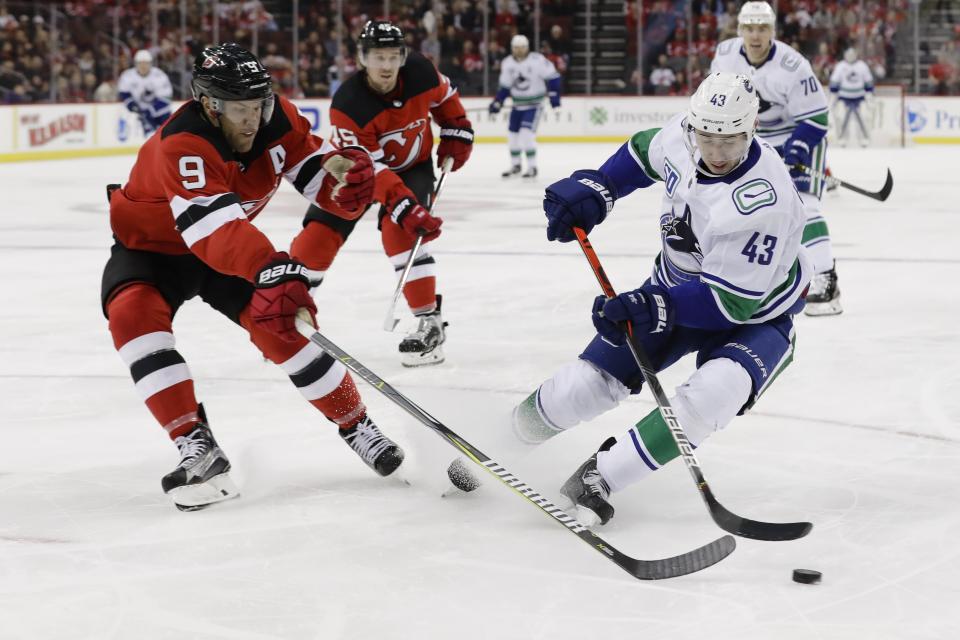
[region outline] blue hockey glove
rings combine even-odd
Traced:
[[[546,190],[543,206],[547,220],[547,237],[549,241],[569,242],[575,238],[572,227],[580,227],[588,234],[596,224],[601,223],[612,209],[617,195],[613,186],[607,186],[608,179],[601,172],[594,170],[580,170],[573,173],[569,178],[565,178],[550,185]]]
[[[561,103],[561,99],[559,93],[549,93],[549,101],[552,108],[559,108]]]
[[[798,164],[810,167],[811,150],[807,142],[798,138],[790,138],[784,146],[784,163],[791,168]]]
[[[499,113],[502,107],[502,103],[497,100],[493,100],[490,104],[488,108],[490,114],[495,114]]]
[[[625,344],[625,335],[622,323],[627,321],[632,324],[634,335],[641,339],[658,336],[665,337],[672,331],[673,326],[674,312],[669,295],[664,288],[651,284],[646,284],[638,289],[620,294],[608,300],[605,296],[598,296],[594,301],[592,309],[592,321],[597,331],[605,341],[617,346]]]

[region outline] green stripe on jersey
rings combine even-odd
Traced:
[[[828,227],[825,220],[819,220],[807,223],[804,228],[801,243],[805,244],[817,239],[830,237]]]
[[[800,121],[800,122],[807,121],[807,120],[823,128],[827,128],[829,124],[828,117],[828,112],[824,112],[817,115]]]
[[[796,259],[783,282],[779,285],[763,299],[756,299],[746,298],[730,292],[713,285],[709,285],[717,295],[728,316],[735,321],[744,322],[749,319],[760,309],[766,306],[777,298],[793,284],[798,276],[800,266],[799,259]]]
[[[541,95],[525,97],[515,97],[511,96],[513,100],[514,105],[524,105],[541,102],[545,96],[545,94],[541,94]]]
[[[653,138],[662,129],[658,128],[654,128],[638,132],[631,137],[629,143],[632,154],[639,162],[645,174],[650,178],[657,181],[664,181],[653,168],[649,160],[649,146]]]

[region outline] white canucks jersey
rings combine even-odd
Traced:
[[[810,124],[826,131],[828,107],[826,96],[808,61],[790,46],[778,40],[773,41],[767,60],[757,68],[747,60],[742,38],[738,37],[723,41],[718,46],[710,69],[711,73],[721,71],[738,73],[751,77],[760,98],[759,126],[757,133],[777,147],[786,142],[800,120],[805,120]]]
[[[867,92],[872,92],[874,87],[873,82],[873,77],[867,64],[861,59],[849,64],[846,60],[841,60],[835,67],[830,78],[830,89],[832,93],[845,100],[863,100]]]
[[[685,143],[685,114],[678,114],[662,128],[638,132],[629,142],[630,156],[650,179],[664,182],[665,192],[660,211],[662,250],[656,259],[652,281],[667,288],[698,279],[709,286],[719,309],[731,322],[751,324],[761,323],[781,315],[797,302],[813,275],[812,262],[801,243],[806,220],[805,210],[788,172],[776,150],[765,141],[755,137],[744,161],[727,176],[713,177],[698,172]]]
[[[120,76],[117,87],[118,93],[122,95],[128,94],[133,101],[144,110],[153,105],[153,101],[158,98],[167,101],[172,99],[172,87],[168,77],[163,71],[155,67],[152,67],[146,76],[140,75],[136,68],[131,68],[124,71]]]
[[[509,89],[515,109],[533,108],[539,105],[548,92],[546,82],[559,76],[554,64],[541,54],[536,52],[531,52],[522,61],[518,61],[512,54],[501,61],[501,71],[499,79],[500,88]]]

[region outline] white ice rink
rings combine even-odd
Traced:
[[[659,582],[637,582],[489,476],[475,494],[440,498],[455,450],[362,382],[358,383],[378,425],[407,449],[409,486],[377,477],[344,446],[331,425],[305,402],[278,368],[264,363],[243,332],[197,299],[184,305],[174,329],[220,443],[231,458],[242,498],[198,513],[178,513],[160,491],[160,478],[177,463],[176,450],[145,408],[112,344],[99,308],[100,275],[111,243],[103,185],[125,180],[134,157],[0,165],[0,608],[1,639],[432,639],[908,640],[960,638],[960,347],[957,339],[960,205],[956,147],[831,151],[834,175],[876,189],[889,165],[897,182],[890,200],[881,204],[844,190],[825,195],[825,211],[832,231],[845,313],[835,318],[799,318],[797,359],[753,410],[702,446],[697,454],[719,500],[732,510],[755,519],[813,521],[813,534],[797,542],[740,541],[732,556],[701,573]],[[546,242],[540,202],[543,186],[577,168],[597,166],[617,145],[542,145],[539,182],[501,182],[507,152],[500,145],[480,145],[465,170],[452,175],[438,207],[445,233],[434,245],[449,330],[445,365],[418,370],[401,368],[395,349],[401,335],[380,329],[395,282],[371,218],[361,222],[322,285],[319,317],[324,334],[534,488],[556,501],[560,484],[609,435],[620,435],[654,406],[648,392],[538,448],[523,449],[509,437],[508,411],[557,367],[576,356],[593,333],[588,313],[597,285],[577,246]],[[680,460],[614,498],[617,517],[599,533],[627,554],[649,559],[681,553],[719,536]],[[633,289],[645,279],[659,242],[657,215],[661,186],[625,198],[591,237],[616,287]],[[286,184],[256,223],[284,248],[298,228],[305,202]],[[823,571],[822,585],[793,584],[794,567]],[[669,392],[692,370],[689,358],[662,376]]]

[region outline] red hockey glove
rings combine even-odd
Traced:
[[[425,242],[437,238],[441,232],[442,219],[431,215],[425,208],[409,197],[403,197],[394,204],[390,211],[391,218],[409,234],[414,237],[423,234]]]
[[[441,168],[445,157],[453,157],[452,171],[456,171],[466,163],[470,156],[474,139],[474,133],[470,122],[466,117],[462,116],[451,122],[441,125],[440,134],[441,141],[438,148],[437,161],[437,166]]]
[[[292,260],[286,252],[275,252],[266,264],[255,273],[253,283],[255,288],[250,304],[250,317],[256,324],[287,342],[295,342],[298,335],[295,325],[296,312],[301,308],[306,307],[315,321],[316,306],[308,291],[308,280],[305,266],[296,260]]]
[[[346,214],[347,219],[356,219],[366,210],[373,198],[375,179],[375,171],[370,155],[362,147],[347,147],[326,153],[322,163],[328,174],[324,179],[323,192],[328,194],[341,210],[337,213]]]

